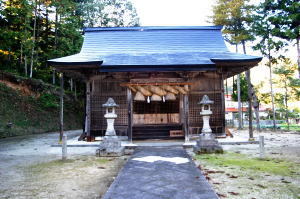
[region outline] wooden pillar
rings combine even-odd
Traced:
[[[60,125],[59,127],[60,131],[59,142],[62,142],[63,134],[63,120],[64,122],[63,118],[64,120],[63,115],[64,117],[63,112],[63,105],[64,89],[64,82],[63,73],[61,73],[60,76]]]
[[[222,72],[221,75],[221,90],[222,110],[221,109],[222,117],[222,134],[225,134],[226,123],[225,114],[226,114],[225,107],[225,102],[224,87],[224,77],[223,70],[220,72]],[[228,94],[227,91],[227,78],[226,81],[226,94]]]
[[[188,95],[186,94],[184,95],[183,96],[183,108],[184,122],[184,126],[185,138],[185,142],[188,142],[189,140],[189,106]]]
[[[127,90],[127,95],[128,111],[128,132],[127,130],[128,134],[128,139],[131,143],[132,141],[132,111],[133,107],[132,102],[132,93],[130,89],[128,87]]]
[[[87,141],[91,141],[90,126],[91,128],[91,110],[90,95],[91,93],[90,82],[89,79],[86,83],[86,129]]]

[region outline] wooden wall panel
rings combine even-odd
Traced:
[[[107,80],[98,80],[93,80],[93,85],[91,97],[91,129],[93,132],[98,131],[104,131],[106,128],[106,119],[104,118],[105,110],[102,106],[107,100],[111,96],[119,106],[115,109],[118,116],[115,122],[116,130],[118,130],[120,126],[124,126],[125,129],[128,124],[128,112],[127,97],[126,88],[119,86],[123,82],[120,80],[111,79]]]
[[[224,121],[225,113],[223,109],[222,102],[222,98],[223,92],[221,89],[222,80],[221,82],[221,76],[215,74],[204,75],[196,78],[192,80],[193,84],[191,88],[191,92],[189,94],[189,116],[190,130],[192,134],[201,132],[203,126],[202,115],[200,117],[201,107],[198,103],[204,95],[208,95],[209,98],[215,102],[211,107],[213,113],[210,119],[210,125],[214,133],[218,133],[219,134],[223,133],[224,129]]]

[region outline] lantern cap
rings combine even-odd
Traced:
[[[118,107],[120,106],[116,104],[113,98],[110,97],[110,99],[109,97],[106,103],[101,106],[103,107]]]
[[[210,100],[208,96],[206,95],[204,95],[201,101],[197,103],[199,104],[203,105],[201,104],[205,105],[208,104],[212,104],[215,102],[211,100]]]

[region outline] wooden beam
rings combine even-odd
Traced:
[[[132,141],[132,115],[133,115],[132,112],[133,107],[132,100],[132,94],[131,89],[127,88],[127,95],[128,111],[128,132],[127,130],[128,135],[128,139],[131,143]]]
[[[123,83],[119,85],[122,86],[138,86],[151,85],[155,86],[154,85],[160,86],[158,85],[179,85],[177,86],[182,85],[192,85],[192,83],[190,82],[147,82],[143,83]]]
[[[64,133],[63,130],[63,125],[64,127],[63,120],[64,122],[63,106],[64,102],[63,104],[64,90],[64,82],[63,73],[61,73],[60,76],[60,127],[59,125],[60,133],[59,140],[60,144],[62,142],[63,134]]]
[[[221,90],[210,91],[212,90],[208,91],[191,91],[188,93],[193,94],[200,94],[198,95],[205,94],[212,94],[219,93],[223,93],[223,91]]]

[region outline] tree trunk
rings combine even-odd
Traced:
[[[285,88],[285,102],[286,116],[286,121],[288,126],[288,130],[290,130],[289,120],[288,111],[289,113],[288,108],[288,90],[286,81],[284,82]]]
[[[256,93],[252,94],[253,102],[253,106],[256,118],[257,129],[260,133],[261,132],[260,123],[259,108],[259,104],[257,96],[254,94]],[[252,91],[254,91],[253,89]]]
[[[55,69],[53,69],[52,74],[52,84],[55,85],[56,81],[56,76]]]
[[[237,77],[237,88],[238,104],[238,129],[242,129],[243,127],[242,120],[242,116],[241,101],[241,97],[240,82],[240,74],[238,74]],[[236,51],[238,54],[238,46],[236,43]]]
[[[299,45],[300,41],[300,36],[298,36],[297,39],[297,52],[298,56],[297,60],[298,64],[298,78],[300,78],[300,45],[299,47],[300,43]]]
[[[27,61],[27,57],[25,54],[24,59],[24,65],[25,75],[27,78],[28,74]]]
[[[269,66],[270,80],[271,98],[272,104],[273,120],[273,128],[275,132],[276,130],[276,116],[275,112],[274,97],[273,89],[272,74],[272,67],[271,60],[269,60]]]
[[[252,122],[253,118],[252,109],[252,93],[254,93],[253,90],[251,82],[250,71],[250,69],[245,72],[246,73],[246,77],[248,89],[247,92],[248,90],[248,109],[249,125],[249,139],[253,139],[253,126]],[[245,41],[242,41],[243,50],[244,54],[246,54],[246,50]]]
[[[36,30],[37,12],[37,0],[35,0],[34,16],[34,20],[33,35],[33,43],[31,53],[31,60],[30,69],[30,73],[29,77],[32,78],[33,69],[34,55],[35,47],[34,49],[35,45]]]
[[[54,47],[55,51],[57,47],[57,39],[58,35],[57,37],[58,33],[57,35],[58,25],[58,10],[56,6],[55,13],[55,32]]]
[[[252,106],[253,106],[256,117],[256,127],[259,132],[261,131],[260,124],[259,108],[259,104],[257,96],[254,89],[253,88],[253,84],[252,86],[251,81],[250,68],[249,71],[249,78],[247,78],[247,73],[246,71],[246,75],[248,86],[248,92],[249,102],[249,106],[250,108],[250,103],[252,104],[250,109],[249,110],[249,115],[251,110],[251,125],[252,123],[253,116],[252,111]],[[244,55],[245,54],[246,54],[245,42],[243,42]]]

